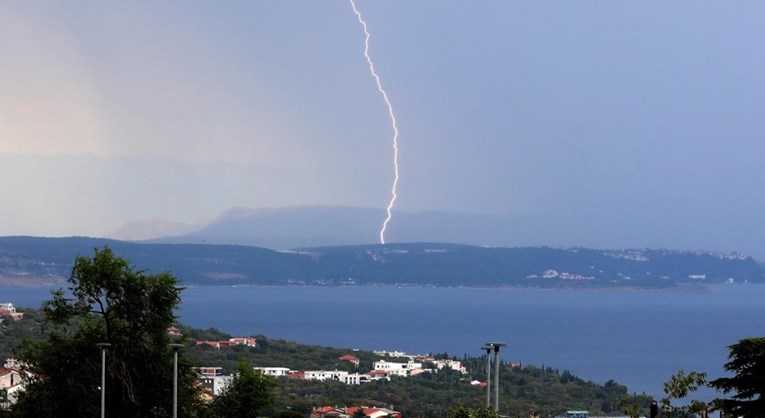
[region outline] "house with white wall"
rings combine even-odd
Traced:
[[[389,375],[404,376],[409,376],[413,370],[418,369],[422,369],[422,363],[415,362],[410,360],[406,363],[388,362],[384,360],[379,361],[374,363],[374,371],[382,371],[388,373]]]
[[[7,302],[9,303],[0,303],[0,317],[4,317],[6,316],[12,318],[13,320],[17,320],[22,318],[24,314],[21,312],[17,312],[15,307],[14,307],[13,303]]]
[[[265,375],[275,377],[279,377],[288,376],[291,372],[290,368],[282,367],[253,367],[254,370],[262,372]]]
[[[305,371],[304,376],[305,380],[317,380],[319,381],[334,380],[342,382],[345,382],[349,372],[334,370],[336,371],[315,370],[313,371]]]
[[[206,392],[214,397],[216,397],[222,394],[224,389],[232,382],[234,376],[228,375],[217,375],[215,376],[200,376],[198,380]]]
[[[458,371],[462,374],[467,374],[467,370],[465,366],[463,366],[461,362],[449,359],[445,359],[443,360],[435,360],[431,361],[435,364],[437,370],[441,370],[446,367],[448,367],[453,370]]]
[[[2,393],[2,399],[0,399],[0,404],[12,404],[16,402],[20,392],[24,390],[24,384],[22,380],[22,374],[19,370],[6,368],[2,368],[0,371],[0,390]]]
[[[348,385],[360,385],[360,384],[372,382],[374,380],[369,375],[365,374],[353,373],[355,374],[348,374],[345,378],[343,382]]]
[[[6,388],[6,389],[21,383],[22,381],[22,377],[21,373],[17,370],[13,369],[0,369],[0,388]]]

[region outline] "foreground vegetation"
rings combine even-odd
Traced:
[[[236,347],[219,350],[194,344],[195,340],[227,339],[231,336],[215,329],[201,330],[181,326],[184,336],[172,341],[166,330],[175,320],[173,312],[180,301],[181,289],[172,273],[152,275],[134,271],[127,261],[103,248],[91,258],[77,257],[67,292],[55,292],[39,311],[26,309],[24,320],[5,322],[0,347],[0,355],[16,355],[39,378],[31,379],[18,402],[0,416],[18,417],[39,416],[99,416],[101,352],[96,344],[108,342],[106,391],[110,417],[170,417],[173,373],[171,342],[185,344],[179,352],[179,415],[188,417],[307,416],[313,407],[327,405],[362,405],[387,407],[401,411],[405,417],[471,417],[485,401],[485,390],[470,381],[485,380],[483,357],[452,358],[468,366],[469,376],[449,370],[352,386],[336,382],[321,382],[282,378],[277,381],[253,372],[252,366],[277,366],[300,370],[345,370],[351,372],[367,372],[379,357],[369,352],[353,352],[361,361],[358,367],[337,359],[350,350],[305,345],[258,336],[258,348]],[[632,416],[647,415],[650,399],[646,396],[630,396],[626,387],[609,380],[604,386],[584,381],[570,372],[525,365],[520,367],[502,363],[500,375],[500,413],[510,416],[528,416],[533,410],[544,416],[561,414],[568,409],[585,409],[596,415],[617,415],[627,410]],[[710,382],[714,387],[736,393],[732,398],[711,404],[695,403],[687,407],[672,406],[671,401],[706,382],[706,375],[694,373],[676,375],[661,409],[666,416],[688,416],[713,407],[745,417],[763,416],[762,396],[765,361],[765,339],[747,339],[731,347],[731,362],[726,366],[735,376]],[[195,385],[193,366],[219,366],[238,376],[228,390],[212,403],[201,398]],[[445,352],[435,357],[450,357]]]
[[[458,405],[478,406],[485,403],[485,388],[470,384],[472,380],[485,381],[485,357],[451,357],[467,366],[470,375],[463,375],[457,371],[444,369],[436,373],[426,373],[412,377],[403,377],[357,386],[349,386],[339,382],[321,382],[286,378],[280,379],[274,393],[275,401],[272,414],[283,410],[291,410],[307,416],[313,407],[327,405],[361,405],[393,407],[408,416],[443,417]],[[645,396],[630,396],[626,387],[610,380],[604,386],[585,381],[570,372],[527,365],[513,367],[508,363],[502,363],[500,375],[500,412],[515,416],[526,416],[532,411],[542,412],[543,416],[560,414],[569,409],[586,409],[595,414],[612,414],[621,412],[620,399],[626,397],[646,408],[651,400]],[[364,373],[370,370],[375,360],[402,361],[394,358],[383,358],[370,352],[305,345],[258,336],[259,348],[239,347],[219,350],[203,348],[189,348],[187,355],[198,364],[223,366],[225,370],[231,370],[239,359],[246,359],[250,364],[266,367],[288,367],[294,370],[341,370]],[[346,354],[352,354],[361,360],[358,368],[347,362],[338,362],[338,358]],[[212,330],[206,330],[201,335],[212,339],[227,338],[231,336]],[[190,336],[200,335],[199,330],[187,329]],[[434,354],[435,358],[449,358],[448,353]]]
[[[415,377],[399,378],[357,386],[350,386],[334,381],[323,382],[286,378],[278,379],[270,393],[273,400],[261,412],[274,417],[285,411],[292,411],[308,417],[312,408],[325,405],[361,405],[393,407],[408,417],[445,417],[458,405],[479,406],[485,402],[485,388],[470,384],[471,380],[485,380],[485,358],[462,357],[458,359],[468,366],[469,376],[447,369],[434,373],[426,373]],[[222,367],[225,374],[235,373],[243,361],[247,365],[267,367],[288,367],[294,370],[342,370],[350,372],[368,372],[375,360],[398,361],[392,358],[384,358],[370,352],[309,345],[257,336],[258,348],[242,346],[218,350],[208,346],[196,346],[193,341],[228,339],[230,335],[215,329],[202,330],[181,326],[186,347],[181,353],[183,363],[190,365]],[[584,381],[569,372],[527,365],[517,368],[503,362],[500,377],[500,409],[503,414],[527,416],[530,411],[541,411],[543,416],[559,414],[568,409],[585,409],[598,414],[619,413],[620,399],[628,396],[627,388],[612,381],[602,385]],[[18,345],[21,338],[43,341],[50,334],[43,331],[40,311],[25,309],[25,316],[23,320],[8,323],[0,355],[10,356],[9,345]],[[338,358],[346,354],[352,354],[360,359],[359,368],[348,362],[339,362]],[[646,397],[630,397],[630,400],[646,406],[650,400]],[[96,384],[100,373],[96,368],[88,379]],[[448,353],[434,354],[438,358],[449,358]],[[100,355],[95,349],[91,356],[97,361]]]

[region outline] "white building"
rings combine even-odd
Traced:
[[[382,360],[374,363],[374,371],[383,371],[389,374],[389,375],[406,376],[410,375],[412,370],[418,369],[422,369],[422,364],[410,360],[406,363],[390,362],[384,361],[386,360]]]
[[[8,316],[15,320],[21,319],[24,314],[16,311],[16,309],[13,304],[14,303],[0,303],[0,316]]]
[[[23,368],[24,364],[16,359],[14,358],[7,358],[3,366],[4,368],[9,369],[14,369],[19,370]]]
[[[24,390],[24,384],[22,380],[22,375],[18,370],[12,369],[0,369],[0,408],[16,402],[20,392]]]
[[[265,375],[276,377],[288,376],[291,371],[289,368],[281,367],[253,367],[254,370],[262,372]]]
[[[232,382],[233,376],[229,375],[223,376],[220,375],[216,376],[202,376],[198,378],[199,381],[206,390],[214,397],[219,396],[228,385]]]
[[[322,370],[318,371],[304,371],[304,380],[317,380],[319,381],[334,380],[342,382],[346,382],[348,374],[348,372],[342,371],[326,371]]]
[[[402,413],[385,408],[372,408],[364,411],[367,418],[375,418],[396,417],[400,417]]]
[[[379,356],[385,356],[401,358],[404,357],[413,357],[404,352],[398,351],[393,351],[391,352],[383,350],[382,351],[378,350],[374,351],[373,352],[373,353]]]
[[[22,383],[22,376],[20,372],[14,369],[0,369],[0,388],[9,388],[17,385]]]
[[[222,375],[222,367],[201,366],[203,367],[194,368],[200,375],[207,376],[217,376]]]
[[[458,371],[462,374],[467,374],[467,370],[465,366],[464,367],[460,361],[458,361],[447,359],[443,360],[433,360],[437,370],[441,370],[445,367],[449,367],[453,370]]]
[[[358,385],[371,382],[373,379],[369,375],[363,374],[355,373],[346,375],[343,382],[348,385]]]

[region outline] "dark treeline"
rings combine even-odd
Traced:
[[[719,283],[732,278],[737,282],[765,282],[765,269],[752,258],[736,255],[691,251],[645,250],[600,250],[580,248],[490,248],[449,244],[393,244],[311,248],[293,252],[282,252],[256,247],[226,245],[144,244],[87,238],[0,237],[0,276],[14,283],[37,280],[42,284],[57,280],[63,281],[70,274],[75,256],[88,253],[95,247],[108,245],[142,267],[154,272],[172,271],[184,284],[207,285],[361,285],[375,284],[429,286],[507,286],[553,288],[632,287],[650,288],[669,287],[690,283]]]

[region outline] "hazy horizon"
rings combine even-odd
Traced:
[[[765,143],[763,55],[759,43],[765,36],[765,5],[709,2],[574,3],[489,1],[476,4],[394,0],[383,2],[356,1],[371,33],[370,50],[399,122],[401,178],[396,210],[501,215],[545,224],[544,244],[641,248],[684,248],[743,252],[765,260],[765,196],[759,191],[765,179],[761,164]],[[348,1],[305,1],[235,2],[222,5],[193,1],[138,4],[88,1],[78,3],[22,2],[0,4],[0,51],[7,62],[0,70],[0,235],[104,236],[133,221],[160,220],[189,225],[209,221],[231,209],[319,205],[386,208],[392,177],[391,125],[363,55],[363,33]],[[538,244],[541,238],[519,228],[514,243]]]

